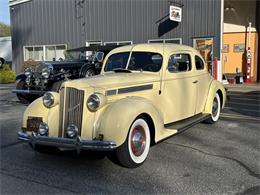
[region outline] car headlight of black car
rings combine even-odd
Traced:
[[[53,66],[51,65],[47,65],[43,67],[41,73],[42,77],[46,79],[49,78],[50,75],[52,70],[53,70]]]
[[[32,69],[30,68],[26,68],[24,72],[25,76],[28,78],[30,78],[31,77],[33,73],[32,74]]]

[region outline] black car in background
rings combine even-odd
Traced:
[[[94,46],[84,47],[68,50],[66,52],[66,59],[59,59],[59,61],[49,61],[39,62],[39,64],[33,67],[26,68],[24,71],[16,76],[17,84],[16,89],[12,91],[17,94],[17,96],[21,103],[27,104],[33,101],[44,94],[47,91],[58,91],[63,81],[81,78],[88,77],[99,74],[101,70],[104,57],[113,49],[120,46],[112,45],[108,46]],[[92,53],[87,56],[86,53]]]

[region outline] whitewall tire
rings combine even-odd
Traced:
[[[205,122],[212,124],[218,121],[218,120],[220,116],[221,107],[221,103],[220,98],[218,93],[217,92],[213,100],[212,107],[212,112],[210,118],[208,118]]]
[[[151,142],[150,131],[149,126],[144,118],[140,117],[141,118],[138,118],[134,121],[129,129],[128,135],[126,140],[123,145],[118,148],[116,152],[117,159],[118,159],[121,164],[122,165],[126,167],[132,168],[137,167],[143,163],[146,159],[148,155],[150,147],[150,140]]]

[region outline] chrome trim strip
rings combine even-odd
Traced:
[[[113,89],[111,90],[107,90],[105,93],[106,96],[110,96],[118,94],[117,93],[117,89]]]
[[[27,89],[29,90],[21,90],[15,89],[11,91],[13,92],[11,93],[25,94],[33,94],[42,95],[46,93],[48,91],[44,91],[32,90]]]
[[[122,94],[127,93],[140,91],[153,89],[153,84],[147,84],[149,85],[144,85],[131,87],[123,88],[118,89],[118,94]]]
[[[17,139],[23,141],[32,143],[33,147],[37,144],[41,145],[45,145],[57,147],[63,147],[75,149],[78,151],[83,150],[108,151],[112,150],[116,148],[116,143],[112,141],[89,140],[82,140],[80,136],[77,137],[77,139],[61,138],[43,136],[39,136],[32,133],[32,135],[19,131]]]

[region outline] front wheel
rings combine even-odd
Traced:
[[[212,112],[210,118],[206,119],[205,122],[211,124],[212,124],[216,122],[217,122],[220,116],[221,107],[221,103],[220,98],[218,93],[217,92],[213,100],[212,108]]]
[[[22,104],[28,104],[30,103],[38,97],[34,97],[33,95],[27,94],[17,93],[17,95],[16,93],[17,97]],[[20,80],[17,84],[16,89],[21,90],[26,90],[27,88],[26,89],[26,84],[24,80]]]
[[[132,124],[129,130],[129,132],[126,140],[123,145],[116,149],[116,156],[120,164],[124,166],[129,168],[133,168],[137,167],[143,163],[146,159],[148,155],[150,147],[150,131],[149,126],[144,118],[140,117],[139,116]]]

